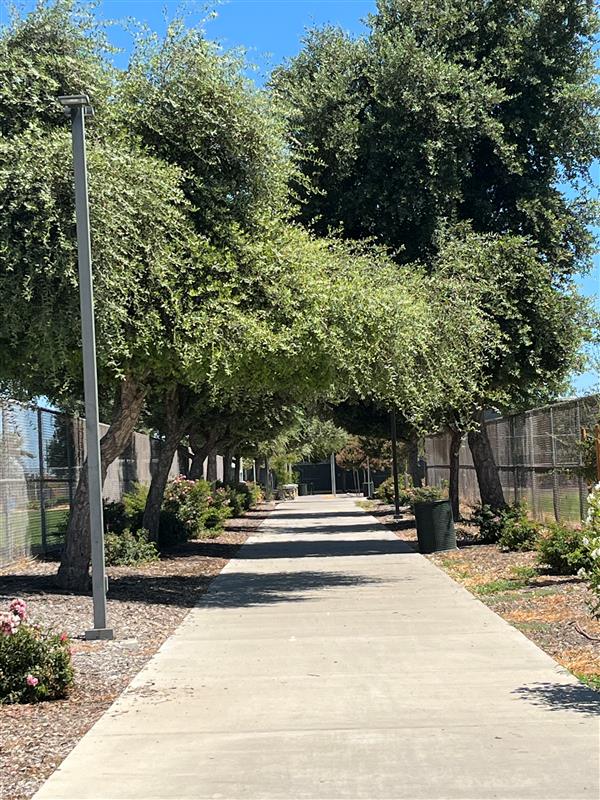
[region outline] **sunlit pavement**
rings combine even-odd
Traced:
[[[568,800],[599,797],[598,695],[580,684],[526,638],[356,506],[352,498],[305,497],[280,505],[211,585],[211,589],[112,708],[97,723],[35,797],[41,800],[192,798],[254,799],[407,798],[483,800],[489,798]]]

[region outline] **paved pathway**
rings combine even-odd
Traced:
[[[363,798],[373,800],[408,798],[482,800],[488,798],[562,800],[599,797],[597,696],[579,684],[545,654],[424,558],[416,554],[346,498],[305,498],[279,506],[216,580],[200,606],[194,609],[123,695],[86,736],[36,796],[38,800],[209,798],[240,800]]]

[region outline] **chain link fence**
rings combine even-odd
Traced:
[[[600,396],[592,395],[517,414],[496,418],[487,422],[487,429],[506,498],[508,502],[524,501],[535,518],[542,521],[551,520],[577,522],[585,516],[588,488],[581,471],[583,463],[582,430],[593,436],[594,426],[600,421]],[[427,482],[433,486],[449,479],[449,455],[450,435],[445,433],[425,439],[425,458],[427,465]],[[472,506],[477,505],[480,501],[477,479],[470,450],[465,439],[460,450],[459,496],[461,503]]]
[[[60,549],[63,543],[65,526],[85,456],[85,420],[46,409],[11,402],[0,405],[0,565],[8,564],[22,557],[49,553]],[[135,432],[121,457],[109,466],[103,489],[105,499],[117,501],[137,483],[149,484],[160,453],[160,440]],[[181,447],[171,466],[170,477],[188,473],[189,452]],[[104,434],[109,426],[101,424],[100,433]]]

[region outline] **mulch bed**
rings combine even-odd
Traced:
[[[5,765],[0,769],[0,797],[4,800],[23,800],[31,797],[179,624],[241,545],[259,526],[275,504],[264,504],[243,517],[227,521],[225,530],[217,538],[191,541],[164,554],[160,561],[139,567],[109,567],[108,621],[115,632],[115,641],[84,641],[83,632],[92,625],[92,597],[60,592],[52,583],[58,564],[46,561],[27,560],[0,570],[0,606],[4,607],[16,596],[27,602],[29,615],[37,622],[66,632],[72,639],[75,687],[68,700],[0,707],[0,754]]]
[[[594,687],[600,689],[600,619],[592,617],[589,606],[590,596],[583,581],[575,576],[552,575],[537,565],[535,552],[502,552],[497,545],[478,544],[475,527],[459,523],[456,527],[458,551],[428,555],[429,559],[515,627],[561,664]],[[418,550],[414,518],[407,509],[400,520],[394,520],[394,507],[374,501],[368,504],[368,511],[410,546]]]

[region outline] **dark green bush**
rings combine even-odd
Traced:
[[[472,524],[479,526],[479,540],[485,543],[497,543],[504,549],[522,551],[534,549],[541,525],[528,517],[527,508],[523,503],[517,503],[499,510],[493,509],[486,505],[476,508],[471,520]]]
[[[186,541],[191,538],[189,529],[181,520],[175,512],[162,509],[160,513],[159,522],[159,547],[162,549],[172,547]]]
[[[106,532],[122,533],[125,529],[138,530],[142,525],[144,511],[148,493],[148,486],[136,482],[132,491],[124,494],[121,501],[113,502],[104,501],[104,524]]]
[[[505,512],[496,510],[487,505],[476,507],[471,518],[471,523],[475,526],[479,528],[479,540],[484,543],[494,543],[498,541],[503,529]]]
[[[7,613],[0,620],[0,704],[39,702],[45,700],[52,700],[66,697],[73,684],[73,671],[68,637],[29,623],[24,602],[20,600],[13,600]]]
[[[108,533],[105,538],[105,545],[106,563],[110,566],[133,566],[156,561],[160,558],[155,544],[149,540],[149,533],[144,528],[133,532],[126,528],[122,533]]]
[[[555,574],[568,575],[576,574],[580,568],[586,569],[590,567],[591,560],[583,542],[585,531],[557,523],[551,523],[543,528],[537,540],[538,560],[539,565],[549,568]]]

